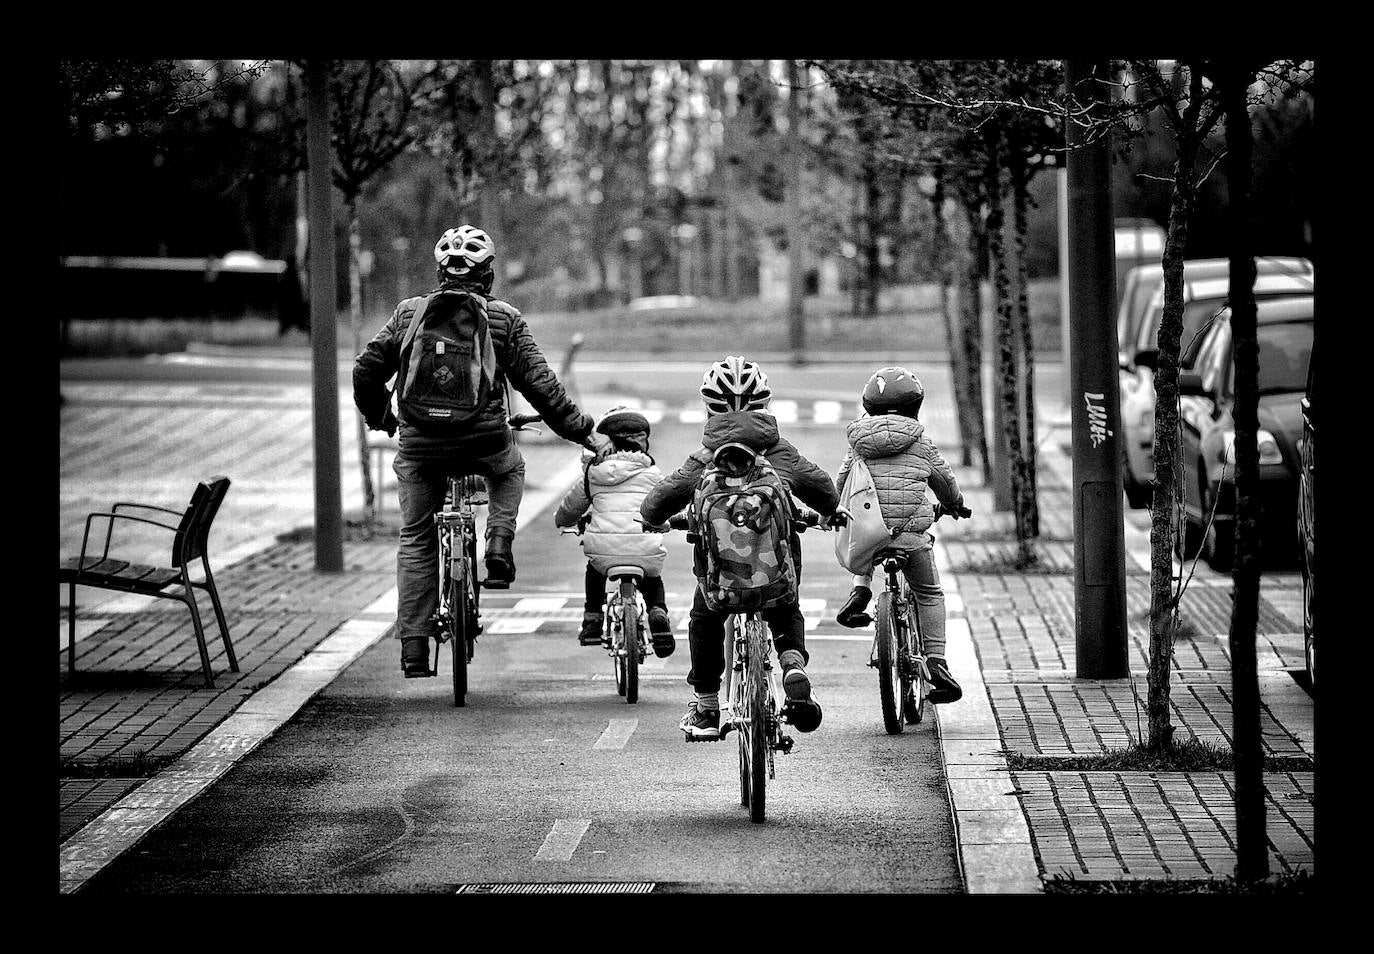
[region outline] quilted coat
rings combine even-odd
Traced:
[[[925,543],[923,535],[934,521],[934,508],[925,496],[929,486],[943,505],[951,509],[964,503],[953,472],[936,447],[924,434],[924,425],[914,418],[896,414],[859,417],[847,425],[846,432],[850,447],[841,465],[836,483],[842,486],[856,454],[864,460],[872,474],[884,520],[890,529],[902,531],[894,539],[894,546],[900,548],[918,547]]]
[[[401,455],[415,459],[440,459],[459,454],[483,456],[502,451],[511,440],[505,396],[506,381],[515,387],[561,438],[580,444],[591,432],[595,422],[575,405],[547,361],[518,309],[503,300],[487,298],[488,325],[499,369],[487,403],[471,422],[470,432],[457,437],[426,434],[405,419],[400,421],[398,433]],[[354,401],[370,428],[380,430],[388,404],[388,380],[399,370],[401,346],[409,323],[422,299],[422,295],[401,300],[391,318],[355,359],[353,374]]]
[[[579,480],[565,495],[555,515],[555,524],[560,527],[573,527],[585,514],[588,518],[580,541],[584,552],[595,569],[602,573],[617,565],[636,565],[650,575],[660,576],[666,553],[661,534],[644,533],[639,521],[641,504],[648,491],[661,479],[662,474],[649,455],[636,451],[619,451],[585,468],[585,480]]]

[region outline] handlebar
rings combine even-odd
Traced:
[[[937,521],[945,516],[950,516],[954,519],[962,519],[971,517],[972,511],[967,507],[961,507],[954,510],[948,510],[941,504],[937,502],[934,506],[934,520]]]

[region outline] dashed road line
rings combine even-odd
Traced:
[[[557,819],[534,857],[534,861],[569,861],[591,824],[591,819]]]
[[[607,727],[593,745],[594,750],[618,750],[623,749],[638,725],[639,719],[610,719]]]

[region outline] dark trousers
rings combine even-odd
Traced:
[[[585,578],[585,611],[589,614],[600,614],[604,601],[606,582],[606,576],[597,570],[588,561]],[[649,608],[658,607],[666,610],[666,598],[665,589],[661,576],[646,575],[637,579],[637,585]]]
[[[719,690],[725,665],[724,624],[729,613],[715,613],[707,607],[700,586],[694,589],[694,601],[689,618],[689,641],[691,668],[687,680],[697,692],[709,693]],[[804,640],[804,619],[796,600],[790,603],[762,611],[761,615],[773,634],[774,646],[779,655],[788,650],[796,650],[802,655],[804,664],[809,659]]]

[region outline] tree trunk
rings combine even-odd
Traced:
[[[481,227],[491,238],[498,254],[498,260],[510,251],[504,247],[504,237],[500,215],[501,206],[499,193],[498,168],[499,154],[495,121],[496,98],[493,60],[477,60],[476,92],[479,106],[478,127],[483,145],[476,151],[482,162],[479,172],[481,183],[478,206]]]
[[[1013,194],[1014,272],[1015,306],[1019,359],[1024,457],[1023,505],[1026,509],[1028,526],[1032,537],[1038,537],[1040,532],[1037,487],[1037,430],[1035,409],[1034,364],[1034,348],[1028,301],[1028,280],[1026,266],[1029,194],[1027,169],[1023,152],[1018,146],[1011,152],[1009,166]]]
[[[1001,385],[1000,402],[1004,417],[1003,429],[1011,472],[1012,505],[1018,547],[1017,566],[1027,567],[1036,561],[1025,503],[1025,479],[1018,397],[1013,305],[1003,231],[1005,217],[1001,173],[1002,142],[999,134],[994,131],[989,136],[989,151],[986,178],[989,209],[987,224],[990,256],[994,275],[998,353],[998,373]]]
[[[966,356],[959,329],[956,324],[950,301],[952,278],[951,242],[944,210],[945,194],[942,170],[937,168],[934,175],[935,185],[931,198],[933,225],[932,241],[940,300],[940,307],[946,338],[959,437],[961,466],[972,467],[972,429],[966,396],[969,389]]]
[[[983,367],[982,297],[981,292],[983,242],[980,233],[983,227],[980,208],[976,202],[964,200],[964,208],[968,229],[968,234],[961,271],[960,315],[968,391],[964,397],[970,417],[973,441],[980,460],[984,485],[989,487],[993,483],[992,460],[990,455],[984,406]]]
[[[865,207],[865,259],[864,316],[875,317],[879,309],[878,303],[881,269],[879,239],[882,229],[882,197],[878,173],[875,163],[866,162],[864,169]]]
[[[360,254],[361,250],[360,222],[356,196],[345,199],[348,214],[349,258],[350,322],[353,334],[354,354],[362,352],[362,282]],[[361,412],[355,410],[357,430],[359,460],[364,500],[364,523],[370,529],[376,518],[376,498],[371,476],[367,426]]]
[[[1247,85],[1254,75],[1239,64],[1228,64],[1224,77],[1217,77],[1225,111],[1226,155],[1230,236],[1229,302],[1233,353],[1236,508],[1234,582],[1234,601],[1229,637],[1231,659],[1237,860],[1236,877],[1239,881],[1259,880],[1269,876],[1265,797],[1256,650],[1256,634],[1260,579],[1259,465],[1257,443],[1258,419],[1258,350],[1255,303],[1253,293],[1255,270],[1250,241],[1252,127],[1246,104]]]
[[[1182,495],[1180,421],[1177,387],[1183,315],[1183,264],[1195,195],[1195,164],[1202,136],[1197,127],[1198,108],[1191,103],[1175,133],[1177,155],[1173,173],[1173,191],[1162,258],[1163,280],[1163,309],[1157,337],[1157,357],[1154,375],[1155,403],[1153,444],[1154,484],[1151,506],[1150,638],[1147,683],[1147,718],[1148,746],[1159,751],[1171,745],[1174,728],[1171,723],[1170,686],[1173,646],[1179,625],[1178,600],[1181,594],[1174,591],[1175,550],[1183,551],[1177,535],[1187,535],[1178,501]],[[1199,103],[1202,92],[1200,75],[1193,78],[1193,103]]]
[[[796,59],[788,59],[786,63],[786,76],[789,89],[786,110],[788,125],[785,143],[786,155],[788,214],[787,234],[788,244],[788,312],[789,342],[794,365],[805,361],[805,236],[801,211],[803,192],[802,140],[800,135],[802,91]]]

